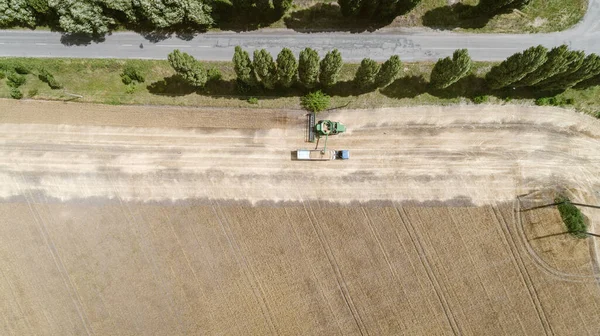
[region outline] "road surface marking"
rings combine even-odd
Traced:
[[[157,45],[157,47],[161,47],[176,48],[189,48],[192,46],[186,45]]]
[[[120,46],[129,47],[134,46],[131,44],[124,44]]]
[[[45,43],[34,43],[37,45],[44,46],[48,44]]]

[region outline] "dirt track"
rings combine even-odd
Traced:
[[[568,237],[552,240],[532,240],[561,230],[556,211],[548,209],[518,217],[516,195],[545,187],[566,186],[581,200],[596,204],[600,182],[600,125],[595,119],[557,109],[514,107],[427,107],[370,111],[339,111],[327,117],[347,124],[349,133],[330,139],[328,147],[351,150],[350,161],[310,163],[290,161],[290,151],[311,146],[304,142],[304,112],[239,110],[234,119],[228,110],[201,110],[152,107],[124,107],[0,100],[0,275],[0,334],[101,335],[111,334],[176,335],[203,334],[280,335],[520,335],[595,335],[600,328],[598,270],[591,241],[574,243]],[[585,210],[596,223],[600,211]]]
[[[126,108],[86,105],[53,103],[56,109],[64,110],[55,117],[61,124],[28,124],[38,119],[37,107],[45,104],[33,102],[13,103],[1,102],[11,105],[2,116],[0,127],[0,196],[7,198],[29,192],[42,192],[45,196],[62,200],[95,197],[104,197],[135,201],[155,201],[205,198],[221,200],[270,201],[326,200],[343,202],[389,200],[445,201],[454,199],[480,204],[511,200],[518,194],[545,186],[561,184],[584,189],[599,190],[600,180],[597,169],[600,164],[600,125],[593,118],[556,109],[509,106],[441,108],[427,107],[370,111],[343,111],[331,113],[326,117],[347,123],[349,133],[329,139],[329,148],[350,149],[352,159],[346,162],[304,163],[290,160],[292,150],[312,147],[304,139],[305,114],[299,111],[253,111],[245,111],[240,119],[233,119],[227,110],[206,111],[183,109],[165,109],[165,119],[157,118],[160,108]],[[94,125],[107,121],[119,126],[94,126],[80,125],[87,115],[93,115]],[[136,119],[122,119],[132,109],[137,109]],[[49,122],[43,114],[39,119]]]

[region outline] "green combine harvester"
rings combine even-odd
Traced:
[[[323,136],[325,136],[325,143],[322,152],[325,153],[327,144],[327,140],[329,135],[335,135],[343,133],[346,131],[346,127],[341,123],[328,120],[320,120],[314,127],[314,131],[316,135],[319,139]],[[318,141],[317,146],[318,148]]]
[[[329,120],[320,120],[315,126],[315,131],[318,137],[324,136],[341,134],[346,131],[346,127],[339,122],[333,122]]]

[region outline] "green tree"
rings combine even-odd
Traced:
[[[48,6],[56,12],[59,18],[59,25],[65,32],[74,33],[79,33],[91,35],[103,35],[109,32],[110,26],[115,24],[114,20],[104,15],[102,6],[94,1],[87,0],[48,0]]]
[[[547,49],[540,45],[536,47],[531,47],[523,52],[514,54],[498,65],[494,66],[486,75],[486,80],[491,89],[498,89],[507,87],[519,81],[532,72],[539,68],[547,59]]]
[[[306,48],[300,52],[298,72],[299,78],[300,83],[305,87],[309,89],[315,87],[318,83],[320,68],[319,61],[319,57],[318,53],[314,50],[310,48]]]
[[[548,91],[555,90],[563,90],[574,86],[578,83],[594,77],[600,74],[600,57],[595,54],[589,54],[581,63],[581,65],[568,72],[558,75],[539,85],[543,89]]]
[[[33,9],[31,8],[26,0],[0,0],[0,26],[25,25],[30,27],[34,27],[36,21]]]
[[[138,21],[137,14],[136,16],[137,8],[134,2],[136,0],[96,0],[97,2],[102,4],[103,7],[109,11],[106,12],[113,14],[118,14],[119,19],[126,20],[127,22],[134,23]],[[38,1],[40,0],[33,0]]]
[[[337,81],[343,64],[342,57],[340,53],[336,48],[326,54],[324,58],[320,61],[320,72],[319,79],[322,86],[327,87],[334,85]]]
[[[366,58],[362,60],[360,65],[355,75],[354,82],[357,87],[363,89],[371,89],[374,87],[375,83],[380,67],[378,63],[370,59]]]
[[[253,68],[257,78],[259,79],[265,88],[269,89],[273,89],[277,81],[277,67],[270,53],[264,49],[254,51],[253,64]]]
[[[530,73],[518,82],[512,85],[519,87],[530,86],[534,86],[560,74],[563,74],[568,72],[576,66],[575,70],[581,65],[583,60],[585,57],[585,53],[580,51],[569,51],[567,45],[563,45],[553,48],[548,54],[548,58],[545,63],[534,71]]]
[[[190,24],[206,26],[210,25],[214,22],[211,16],[211,7],[206,3],[196,0],[135,0],[136,7],[138,8],[144,18],[151,22],[155,26],[159,28],[165,28],[181,24]]]
[[[377,87],[382,88],[386,87],[397,79],[400,75],[402,71],[402,63],[398,55],[393,55],[385,62],[383,64],[376,77],[376,83]]]
[[[284,48],[278,55],[277,60],[277,72],[279,83],[286,88],[291,86],[295,82],[297,74],[298,67],[298,63],[292,51],[288,48]]]
[[[301,103],[303,107],[307,110],[311,112],[316,113],[320,112],[328,108],[330,103],[330,97],[319,90],[318,91],[312,92],[301,98]]]
[[[245,84],[249,86],[254,86],[256,83],[256,79],[248,52],[244,51],[240,46],[236,46],[233,58],[234,70],[236,74],[238,81]]]
[[[473,63],[466,49],[455,50],[452,58],[447,57],[438,61],[432,70],[430,83],[434,88],[443,89],[448,87],[455,83],[469,74],[472,68]]]
[[[200,62],[190,55],[182,52],[177,49],[168,55],[168,60],[170,64],[176,72],[176,73],[193,86],[198,87],[203,87],[206,83],[208,79],[207,71]]]
[[[49,14],[50,10],[48,3],[48,0],[27,0],[28,5],[37,13],[43,15]]]

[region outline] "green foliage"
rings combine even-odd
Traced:
[[[355,75],[354,82],[355,86],[361,89],[370,89],[374,88],[376,79],[380,68],[379,64],[373,60],[366,58],[362,60],[362,61]]]
[[[209,5],[197,0],[137,0],[135,3],[139,9],[143,17],[153,24],[156,28],[165,28],[183,24],[191,24],[205,26],[211,25],[214,21],[210,15],[212,9]]]
[[[97,2],[89,0],[48,0],[49,7],[55,11],[59,17],[59,25],[65,32],[72,33],[79,33],[91,35],[103,35],[109,32],[109,27],[115,24],[114,19],[106,16],[103,12],[102,6]]]
[[[537,85],[557,75],[568,72],[572,67],[574,65],[581,62],[585,56],[584,52],[569,51],[567,45],[563,45],[553,48],[547,55],[547,61],[534,71],[530,73],[518,82],[513,85],[517,87],[532,86]]]
[[[575,102],[573,98],[567,98],[559,97],[553,96],[555,97],[544,97],[536,99],[535,104],[539,106],[560,106],[573,105]]]
[[[14,73],[9,73],[7,77],[7,85],[13,88],[17,88],[25,84],[26,82],[26,77],[13,72]]]
[[[287,88],[291,86],[295,81],[297,76],[298,67],[298,63],[292,51],[288,48],[284,48],[278,55],[277,60],[277,74],[279,82],[282,86]]]
[[[577,238],[583,239],[587,237],[587,224],[583,215],[579,209],[571,203],[567,197],[564,196],[560,196],[555,199],[555,203],[561,203],[557,205],[557,207],[560,213],[562,219],[570,234]]]
[[[16,99],[22,99],[23,97],[23,93],[16,87],[12,87],[10,90],[10,94],[11,98]]]
[[[301,98],[301,105],[307,110],[311,112],[316,113],[320,112],[328,108],[330,103],[330,97],[326,94],[319,90],[318,91],[312,92]]]
[[[207,71],[200,62],[190,55],[177,49],[168,55],[168,60],[171,66],[176,72],[179,75],[191,85],[197,87],[204,87],[208,79]]]
[[[50,9],[48,4],[48,0],[27,0],[28,5],[33,9],[33,11],[39,14],[44,15],[49,13]]]
[[[402,63],[398,55],[393,55],[385,62],[383,64],[376,77],[376,83],[377,87],[382,88],[386,87],[396,80],[400,75],[402,71]]]
[[[262,84],[266,89],[273,89],[277,81],[277,67],[270,53],[264,49],[254,51],[253,64],[253,68],[256,76]]]
[[[133,83],[126,85],[125,92],[127,94],[133,94],[136,90],[136,85]]]
[[[133,82],[141,83],[145,82],[145,78],[141,72],[138,68],[131,64],[126,64],[121,74],[120,75],[124,84],[129,84]]]
[[[0,26],[21,25],[25,25],[30,27],[34,27],[36,22],[35,16],[33,10],[29,5],[26,0],[0,0]]]
[[[319,61],[319,57],[318,53],[314,50],[310,48],[306,48],[300,52],[298,72],[299,80],[302,85],[306,88],[310,89],[315,87],[318,83],[320,68]]]
[[[4,79],[6,76],[6,72],[4,70],[0,69],[0,79]]]
[[[343,64],[342,56],[338,50],[334,49],[326,54],[324,58],[320,61],[320,73],[319,78],[320,82],[323,87],[329,87],[337,83],[338,78]]]
[[[483,95],[481,96],[477,96],[472,99],[472,101],[476,104],[483,104],[489,102],[489,96],[487,95]]]
[[[249,104],[257,105],[259,101],[258,102],[258,98],[254,97],[250,97],[247,101]]]
[[[222,76],[222,75],[219,69],[217,68],[212,67],[207,70],[208,81],[217,81],[221,80]]]
[[[569,71],[551,78],[540,86],[544,89],[549,91],[554,90],[563,90],[574,86],[578,83],[594,77],[600,74],[600,57],[595,54],[590,54],[582,61],[580,66],[575,66]]]
[[[26,66],[22,64],[16,64],[14,67],[14,69],[16,73],[24,75],[29,74],[31,73],[30,69]]]
[[[450,86],[466,76],[470,73],[473,63],[466,49],[455,50],[452,59],[448,57],[440,60],[436,63],[432,71],[430,83],[435,88],[440,89],[444,89]]]
[[[547,49],[540,45],[540,46],[530,48],[521,53],[517,53],[511,56],[500,64],[493,67],[486,76],[486,80],[491,89],[501,89],[519,81],[532,72],[539,68],[547,59]]]
[[[62,88],[62,86],[54,77],[50,72],[43,68],[43,69],[40,70],[38,77],[40,80],[48,84],[51,89],[58,89]]]
[[[234,54],[233,59],[234,70],[236,74],[238,82],[242,82],[249,86],[255,85],[256,81],[257,81],[253,70],[252,63],[249,56],[248,52],[244,51],[240,46],[236,46]]]
[[[39,94],[39,90],[37,88],[33,88],[28,91],[28,96],[30,97],[34,97],[38,95]]]

